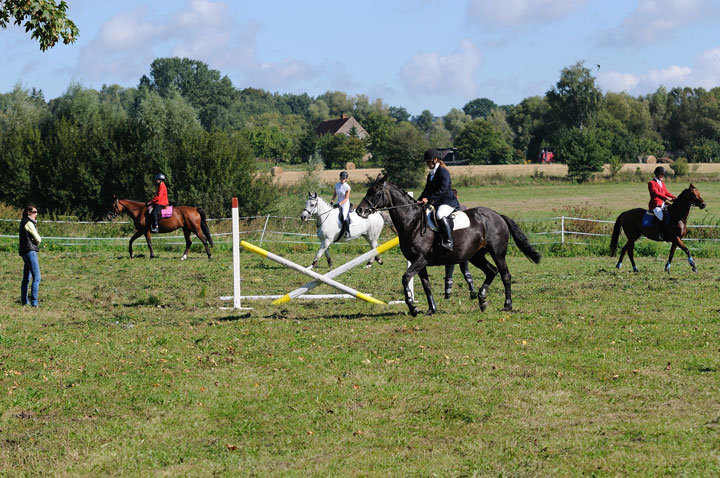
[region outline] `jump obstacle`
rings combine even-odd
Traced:
[[[242,299],[274,299],[273,304],[278,305],[289,301],[295,298],[304,299],[321,299],[356,298],[378,304],[386,304],[381,301],[332,279],[342,274],[399,244],[399,238],[396,237],[336,268],[323,275],[280,256],[247,242],[239,240],[239,219],[237,198],[233,198],[232,204],[233,266],[233,296],[222,296],[220,300],[233,300],[234,309],[243,309],[240,304]],[[240,291],[240,250],[239,245],[247,250],[272,260],[284,266],[309,276],[315,279],[284,295],[257,295],[241,296]],[[324,283],[345,293],[342,294],[307,294],[307,292]],[[390,303],[404,303],[404,301],[392,301]]]

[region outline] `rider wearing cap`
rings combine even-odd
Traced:
[[[163,208],[169,205],[167,190],[165,183],[166,179],[164,173],[160,173],[155,176],[154,180],[157,188],[155,194],[152,199],[148,202],[148,206],[152,206],[152,211],[150,215],[151,219],[151,233],[158,233],[159,229],[158,224]]]
[[[662,166],[658,166],[654,171],[655,176],[648,184],[650,196],[649,208],[663,225],[668,223],[669,217],[665,209],[665,202],[670,199],[675,199],[676,197],[668,191],[663,181],[666,174],[665,170]],[[661,232],[658,237],[662,240],[663,238]]]
[[[348,176],[347,171],[342,171],[339,176],[340,181],[335,184],[335,187],[331,202],[337,198],[338,202],[334,204],[334,207],[340,209],[340,220],[342,227],[338,239],[344,236],[350,238],[350,220],[349,216],[350,200],[350,196],[351,188],[347,182]]]
[[[453,225],[452,218],[448,216],[460,206],[453,192],[450,175],[444,163],[440,158],[440,152],[434,149],[430,149],[424,153],[424,159],[430,171],[427,177],[426,185],[417,203],[428,203],[434,206],[436,210],[436,216],[438,220],[438,228],[442,237],[441,247],[452,251],[453,246],[452,233]]]

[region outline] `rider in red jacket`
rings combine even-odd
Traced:
[[[163,183],[166,179],[165,174],[160,173],[155,176],[154,180],[157,187],[155,196],[149,201],[148,206],[152,206],[151,219],[151,233],[156,233],[159,231],[158,224],[161,213],[163,208],[169,205],[166,185]]]
[[[648,183],[648,187],[650,195],[649,208],[659,220],[661,224],[668,224],[669,216],[665,210],[665,202],[670,199],[675,199],[676,197],[668,191],[663,181],[665,174],[665,170],[662,166],[658,166],[654,171],[655,177]],[[659,234],[661,240],[663,234]]]

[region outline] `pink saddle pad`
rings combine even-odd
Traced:
[[[174,206],[170,205],[163,208],[161,214],[161,218],[167,218],[172,217],[173,211],[173,207]]]

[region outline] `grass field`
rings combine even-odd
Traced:
[[[442,270],[431,270],[431,278],[441,311],[433,317],[410,318],[404,305],[378,307],[358,301],[291,302],[280,307],[254,300],[251,311],[221,311],[218,296],[232,294],[231,258],[227,247],[218,247],[213,262],[203,259],[198,247],[188,261],[180,262],[181,246],[159,247],[158,259],[127,259],[124,245],[94,250],[65,249],[41,250],[41,308],[21,308],[17,302],[22,260],[11,250],[0,253],[0,475],[170,475],[193,476],[280,475],[561,476],[670,475],[717,476],[720,471],[720,258],[699,258],[697,275],[679,255],[668,275],[663,270],[665,255],[638,257],[639,274],[615,270],[612,257],[546,257],[538,266],[515,254],[509,258],[516,311],[504,313],[501,281],[492,285],[488,310],[483,314],[469,299],[458,273],[454,298],[442,300]],[[243,293],[284,293],[305,282],[305,277],[243,252]],[[403,258],[390,251],[384,265],[341,275],[342,282],[385,300],[400,298]],[[571,201],[608,196],[628,190],[608,183],[605,188],[534,189],[530,194]],[[528,188],[478,187],[477,202],[504,201],[519,214],[525,207],[514,205],[510,188],[521,199]],[[309,263],[314,253],[303,246],[284,246],[280,253],[300,263]],[[710,183],[699,186],[711,208],[720,201],[720,190]],[[338,248],[333,255],[338,264],[356,255]]]

